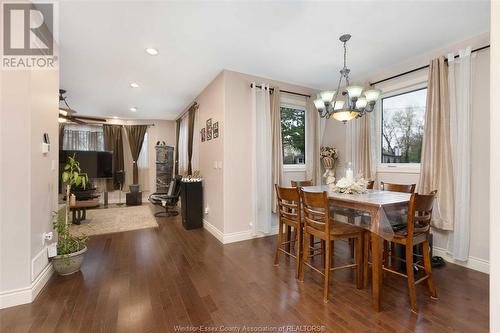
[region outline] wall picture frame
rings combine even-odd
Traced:
[[[206,122],[206,140],[208,141],[212,139],[212,118],[208,118]]]
[[[206,140],[206,129],[204,128],[203,127],[200,131],[201,142],[205,142]]]
[[[216,121],[213,125],[213,137],[214,139],[219,137],[219,123],[217,122]]]

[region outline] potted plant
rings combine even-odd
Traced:
[[[87,250],[86,244],[88,237],[84,236],[74,236],[70,234],[69,226],[70,204],[71,187],[74,185],[85,188],[88,182],[88,177],[86,173],[82,173],[78,162],[74,156],[69,156],[62,175],[62,180],[65,184],[66,198],[66,203],[63,216],[59,213],[55,213],[55,220],[53,226],[58,235],[57,250],[57,256],[54,257],[53,262],[54,269],[61,275],[68,275],[79,271],[83,260],[84,254]]]

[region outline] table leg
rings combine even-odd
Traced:
[[[371,232],[372,248],[372,305],[375,311],[380,311],[381,300],[380,300],[382,281],[382,265],[381,242],[381,237],[375,233]]]

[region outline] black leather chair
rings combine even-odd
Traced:
[[[163,217],[178,216],[179,212],[171,209],[177,206],[179,200],[181,187],[181,181],[182,177],[178,175],[170,182],[169,191],[166,193],[154,193],[149,196],[149,201],[155,205],[158,205],[164,207],[165,211],[155,213],[155,217]]]

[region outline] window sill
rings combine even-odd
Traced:
[[[305,172],[307,168],[306,169],[306,165],[303,165],[300,164],[296,165],[283,165],[283,172]]]
[[[377,172],[380,173],[404,173],[419,174],[420,172],[420,164],[410,164],[406,165],[392,164],[379,164],[377,167]]]

